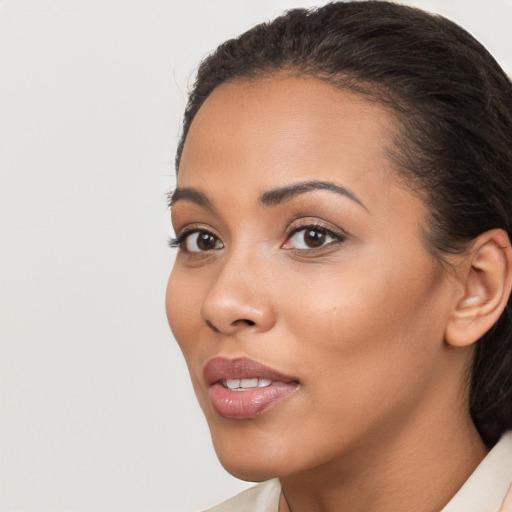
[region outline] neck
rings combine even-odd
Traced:
[[[378,434],[373,442],[353,450],[331,463],[299,474],[281,478],[283,492],[279,512],[305,512],[313,510],[320,512],[366,512],[371,509],[386,512],[411,511],[420,512],[439,512],[454,495],[475,469],[488,452],[467,413],[457,419],[452,416],[445,422],[439,422],[439,416],[432,417],[428,423],[411,420],[407,426],[392,434]]]

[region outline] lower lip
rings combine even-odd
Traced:
[[[257,416],[272,407],[295,391],[298,387],[298,383],[285,383],[273,384],[268,387],[248,389],[238,391],[227,388],[220,383],[216,382],[210,386],[209,394],[213,405],[216,410],[221,416],[231,419],[249,419]]]

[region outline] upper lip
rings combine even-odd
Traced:
[[[209,385],[227,379],[246,379],[251,378],[268,379],[285,383],[294,382],[298,382],[298,379],[284,374],[272,368],[245,357],[230,359],[222,357],[216,357],[209,360],[205,366],[203,372],[205,380]]]

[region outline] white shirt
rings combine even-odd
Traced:
[[[512,430],[504,435],[483,460],[470,477],[441,512],[512,512]],[[205,512],[278,512],[281,488],[278,478],[254,486],[219,505]]]

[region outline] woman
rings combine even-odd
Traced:
[[[248,481],[268,481],[211,510],[219,511],[456,512],[495,512],[511,506],[505,497],[512,478],[512,342],[508,304],[512,283],[512,251],[509,239],[512,211],[512,84],[486,50],[467,33],[447,20],[411,8],[384,2],[333,3],[313,11],[295,10],[223,44],[202,63],[185,115],[183,133],[177,156],[178,184],[170,199],[178,255],[169,282],[167,300],[168,321],[183,352],[220,461],[231,474]]]

